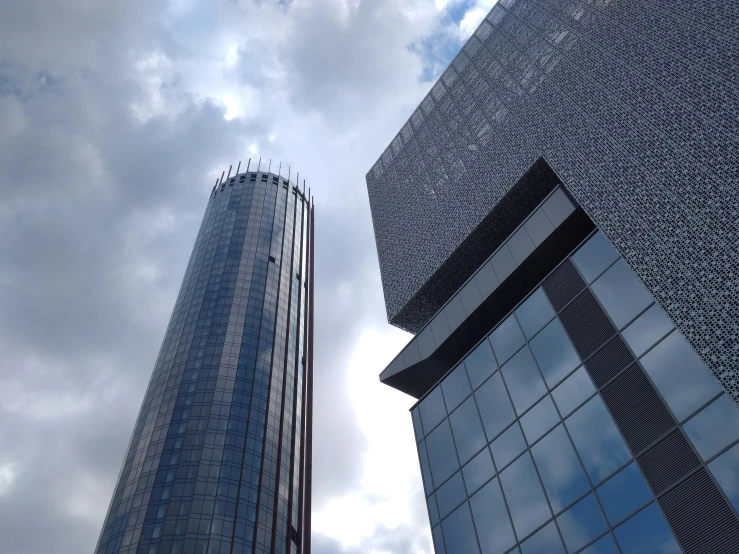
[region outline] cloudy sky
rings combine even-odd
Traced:
[[[495,0],[59,0],[3,0],[0,4],[0,442],[0,542],[4,554],[81,554],[94,548],[136,414],[180,284],[213,181],[230,164],[260,156],[281,161],[306,178],[317,202],[317,287],[314,494],[314,550],[318,553],[430,553],[431,547],[409,415],[412,398],[380,385],[377,375],[410,337],[386,323],[364,175]]]

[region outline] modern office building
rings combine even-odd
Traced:
[[[310,554],[312,366],[313,230],[313,200],[282,172],[258,166],[239,174],[240,163],[235,176],[221,177],[214,186],[133,433],[96,550],[96,554]]]
[[[674,553],[711,554],[739,552],[739,226],[739,75],[729,60],[739,60],[739,4],[734,2],[567,0],[500,0],[366,176],[389,322],[416,335],[380,376],[382,382],[419,399],[411,411],[436,554]]]

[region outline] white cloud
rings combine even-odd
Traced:
[[[459,30],[460,38],[465,40],[471,36],[493,7],[497,2],[499,0],[477,0],[465,13],[459,24]]]
[[[16,478],[16,474],[14,464],[8,462],[4,463],[0,463],[0,496],[7,494],[11,488]]]

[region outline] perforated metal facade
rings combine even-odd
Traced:
[[[507,222],[521,220],[556,184],[549,175],[532,179],[516,202],[505,202],[508,193],[542,157],[576,201],[607,236],[728,391],[739,398],[739,278],[739,163],[739,76],[735,62],[739,57],[739,2],[695,2],[691,0],[500,0],[366,176],[389,321],[416,333],[480,265],[467,263],[468,253],[484,249],[482,260],[492,252],[491,234],[473,232],[497,208],[490,226],[504,238],[512,231]]]
[[[310,552],[310,443],[312,388],[312,252],[313,206],[305,194],[281,175],[256,171],[230,177],[214,186],[138,418],[96,550],[96,554],[293,554]]]

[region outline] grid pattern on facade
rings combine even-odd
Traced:
[[[739,58],[739,2],[568,0],[500,0],[366,176],[389,320],[402,328],[417,330],[434,313],[433,304],[414,296],[533,163],[542,155],[584,210],[613,243],[731,395],[738,395],[739,287],[734,269],[739,265],[739,167],[727,157],[739,148],[739,75],[728,61]]]
[[[302,521],[298,516],[304,478],[303,406],[305,399],[306,301],[308,217],[312,207],[303,194],[284,177],[264,172],[241,173],[215,184],[142,406],[96,550],[97,554],[241,554],[261,552],[301,553]]]
[[[477,347],[412,409],[412,414],[436,553],[589,553],[685,552],[689,554],[731,553],[739,540],[739,410],[649,293],[601,233],[597,232],[508,315]],[[587,350],[578,349],[564,315],[586,297],[595,302],[612,332],[587,342]],[[629,356],[615,356],[610,374],[600,364],[597,374],[590,362],[617,340],[621,341]],[[575,283],[564,288],[563,275]]]

